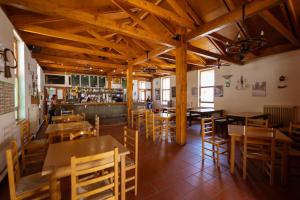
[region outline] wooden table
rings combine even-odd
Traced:
[[[88,130],[92,129],[94,127],[87,121],[79,121],[79,122],[61,123],[53,124],[49,124],[46,130],[45,135],[46,133],[49,137],[53,136],[58,135],[61,133],[69,131],[73,131]]]
[[[83,116],[82,116],[78,114],[70,114],[72,115],[67,115],[53,116],[52,119],[53,123],[60,123],[64,122],[62,123],[77,122],[83,120]]]
[[[125,156],[129,154],[129,150],[120,143],[110,135],[106,135],[104,136],[99,136],[91,138],[77,140],[64,142],[62,143],[50,144],[47,153],[45,161],[43,167],[42,172],[42,176],[51,174],[51,186],[52,190],[51,194],[56,194],[57,189],[56,186],[57,179],[63,177],[70,176],[71,172],[70,162],[72,156],[81,157],[112,151],[116,147],[118,147],[120,156],[121,168],[121,199],[124,200],[125,198]],[[58,196],[52,196],[51,199],[56,199]]]
[[[234,174],[235,166],[235,150],[236,142],[242,140],[244,135],[245,135],[245,126],[239,125],[228,125],[228,133],[231,138],[231,141],[230,146],[231,146],[230,153],[230,170],[231,174]],[[276,137],[276,141],[279,141],[283,143],[283,155],[281,165],[281,180],[284,185],[286,183],[287,163],[288,150],[288,146],[293,142],[292,139],[281,132],[277,130]],[[270,137],[272,137],[273,132],[270,132]]]
[[[176,114],[174,113],[158,113],[154,114],[155,119],[157,119],[161,121],[162,123],[164,122],[165,124],[165,128],[167,134],[167,130],[169,130],[169,126],[170,120],[176,117]]]
[[[192,120],[192,118],[196,116],[196,117],[207,116],[207,117],[212,115],[214,113],[219,113],[221,117],[223,115],[223,111],[222,109],[206,108],[198,108],[196,109],[192,109],[188,111],[189,113],[189,126],[191,126]]]
[[[254,119],[257,118],[267,118],[268,116],[268,115],[263,113],[257,112],[238,112],[236,113],[230,113],[226,114],[226,117],[228,121],[231,120],[237,121],[241,121],[243,126],[244,124],[245,126],[245,123],[249,117],[250,118]]]
[[[162,112],[172,113],[176,113],[176,107],[162,107]],[[187,107],[187,111],[191,110],[193,108],[191,107]]]

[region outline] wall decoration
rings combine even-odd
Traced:
[[[266,81],[262,82],[255,82],[252,86],[252,96],[261,97],[265,97],[266,95]]]
[[[12,84],[0,81],[0,115],[3,114],[11,112],[15,111],[14,110],[14,84]]]
[[[238,79],[236,87],[237,90],[244,90],[249,88],[249,85],[247,79],[244,78],[242,74],[241,77]]]
[[[287,77],[282,75],[279,77],[279,81],[278,88],[281,89],[288,87],[287,84]]]
[[[173,98],[177,97],[176,96],[176,87],[171,87],[172,97]]]
[[[231,83],[231,77],[234,75],[224,75],[222,76],[225,80],[225,87],[230,87]]]
[[[155,100],[160,100],[160,90],[161,89],[157,88],[155,90]]]
[[[197,87],[192,87],[192,96],[197,96]]]
[[[223,89],[223,85],[217,85],[216,87],[215,85],[214,92],[214,96],[217,97],[223,97],[224,95]]]

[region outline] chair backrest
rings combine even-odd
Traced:
[[[26,162],[25,161],[25,155],[26,151],[25,153],[26,146],[30,143],[31,139],[30,131],[29,126],[29,121],[27,120],[22,120],[19,124],[20,128],[21,138],[21,147],[22,159],[22,163]]]
[[[95,127],[96,133],[99,137],[100,135],[100,119],[98,115],[96,115],[95,118]]]
[[[293,142],[294,147],[297,147],[295,148],[300,149],[300,122],[296,123],[291,122],[289,128],[289,136],[293,139],[294,143]]]
[[[125,125],[124,129],[124,133],[123,138],[124,145],[130,152],[130,154],[128,156],[134,160],[136,164],[138,160],[138,131],[133,129],[127,128]]]
[[[213,137],[215,136],[215,132],[214,117],[209,117],[211,118],[201,118],[201,126],[202,140],[206,138],[207,137]]]
[[[97,195],[104,195],[105,197],[106,192],[113,190],[113,197],[108,199],[118,199],[118,189],[119,185],[118,170],[118,161],[119,157],[118,148],[116,148],[112,151],[103,153],[79,158],[75,157],[71,158],[71,200],[83,199]],[[103,173],[105,171],[108,173]],[[107,199],[106,197],[102,199]]]
[[[267,128],[268,128],[268,119],[255,119],[247,118],[246,122],[246,126],[258,127]]]
[[[17,144],[15,140],[12,140],[9,145],[9,146],[6,151],[7,168],[8,174],[9,185],[10,195],[11,199],[16,199],[16,183],[19,181],[20,177],[20,168],[18,156],[18,149]]]
[[[86,115],[83,111],[82,114],[81,113],[83,121],[87,120],[86,119]]]
[[[260,156],[261,155],[270,155],[270,157],[274,157],[275,156],[276,134],[276,130],[272,128],[268,128],[256,127],[245,126],[244,145],[244,152],[247,156],[247,152],[252,152],[250,153],[257,155],[255,156],[258,160]],[[269,148],[261,148],[262,146],[267,147]]]
[[[89,130],[81,131],[74,132],[70,133],[70,140],[74,140],[86,138],[92,137],[96,137],[97,135],[96,136],[96,131],[95,129],[90,131]]]

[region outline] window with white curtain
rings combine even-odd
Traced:
[[[171,96],[171,90],[170,77],[164,77],[166,78],[162,78],[162,99],[161,104],[164,105],[168,105],[168,103],[171,99],[170,100]]]
[[[200,71],[200,77],[199,75],[200,81],[200,94],[199,103],[200,107],[203,107],[214,108],[214,94],[215,78],[215,74],[214,70],[209,70],[205,71]]]

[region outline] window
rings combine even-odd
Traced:
[[[162,78],[162,103],[161,101],[162,105],[168,105],[169,101],[170,101],[171,91],[170,81],[170,77],[165,77],[167,78]]]
[[[206,71],[200,71],[200,92],[200,96],[199,103],[200,107],[203,107],[214,108],[214,89],[215,77],[214,70],[208,70]]]
[[[151,82],[143,81],[138,81],[138,101],[141,102],[145,102],[148,97],[152,98],[151,97]]]
[[[15,119],[18,120],[19,118],[19,77],[18,68],[17,68],[15,69],[14,70],[14,101],[15,115]],[[17,63],[18,61],[18,54],[19,42],[17,38],[15,36],[14,38],[13,50]]]

